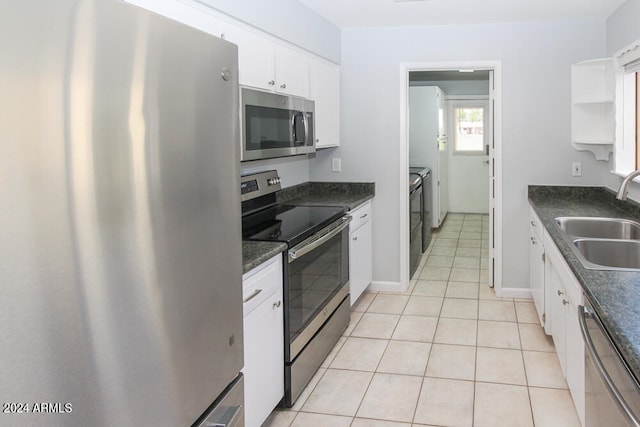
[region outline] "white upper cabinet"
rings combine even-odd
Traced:
[[[610,154],[613,150],[613,146],[615,135],[615,79],[612,59],[608,58],[581,62],[572,66],[572,139],[574,148],[580,151],[587,150],[592,152],[598,160],[608,160]]]
[[[276,91],[306,98],[309,98],[309,60],[307,56],[292,49],[279,45],[275,45],[275,71]]]
[[[228,23],[224,29],[224,38],[229,41],[238,45],[239,75],[239,84],[290,95],[294,95],[307,98],[309,94],[309,68],[307,56],[287,47],[279,45],[257,33]]]
[[[320,59],[313,58],[310,64],[310,85],[309,89],[310,99],[315,100],[316,148],[336,147],[340,145],[340,66]]]

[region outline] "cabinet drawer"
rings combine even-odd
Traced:
[[[350,225],[350,232],[357,230],[361,226],[366,223],[370,221],[371,217],[371,202],[366,202],[366,203],[357,208],[350,212],[353,219]]]
[[[530,209],[530,227],[532,236],[538,237],[537,238],[539,242],[543,242],[543,227],[542,223],[533,210],[534,209]]]
[[[243,277],[243,315],[245,316],[265,301],[275,293],[281,290],[282,284],[282,255],[279,254],[247,273]]]

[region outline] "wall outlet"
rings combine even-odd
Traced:
[[[341,158],[332,158],[332,171],[335,172],[340,172],[341,170]]]
[[[578,177],[582,176],[581,163],[579,162],[573,162],[572,165],[572,176],[577,177]]]

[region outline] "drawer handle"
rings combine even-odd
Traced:
[[[252,294],[243,300],[243,303],[247,303],[248,302],[262,292],[262,289],[256,289]]]
[[[368,216],[368,213],[364,213],[361,217],[360,215],[360,219],[362,219]]]
[[[281,301],[276,301],[278,302],[273,303],[273,308],[279,308],[281,305]]]

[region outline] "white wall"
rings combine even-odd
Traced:
[[[250,161],[241,163],[241,175],[252,173],[261,172],[274,169],[278,171],[279,175],[282,179],[281,184],[283,188],[292,186],[309,181],[309,160],[305,154],[300,156],[295,156],[282,158]]]
[[[640,38],[640,0],[627,0],[606,20],[607,52],[607,56],[611,56],[624,47]]]
[[[399,121],[400,63],[407,62],[477,61],[502,60],[503,84],[503,136],[504,258],[503,287],[528,288],[528,217],[527,184],[558,184],[597,185],[605,181],[608,171],[607,162],[596,162],[590,153],[574,151],[570,142],[570,65],[579,61],[603,56],[606,52],[605,25],[603,21],[501,24],[458,26],[344,29],[342,36],[342,130],[342,146],[328,153],[320,153],[311,163],[310,175],[312,179],[376,181],[376,198],[374,204],[374,281],[400,281],[398,205],[399,201]],[[343,173],[330,173],[330,157],[342,157]],[[571,178],[571,161],[582,161],[583,177]]]
[[[628,0],[607,19],[607,56],[613,56],[616,52],[630,44],[640,39],[640,0]],[[602,183],[612,189],[617,190],[623,179],[610,173]],[[640,202],[640,184],[635,182],[630,186],[629,198],[634,200]],[[612,170],[613,165],[609,164]]]

